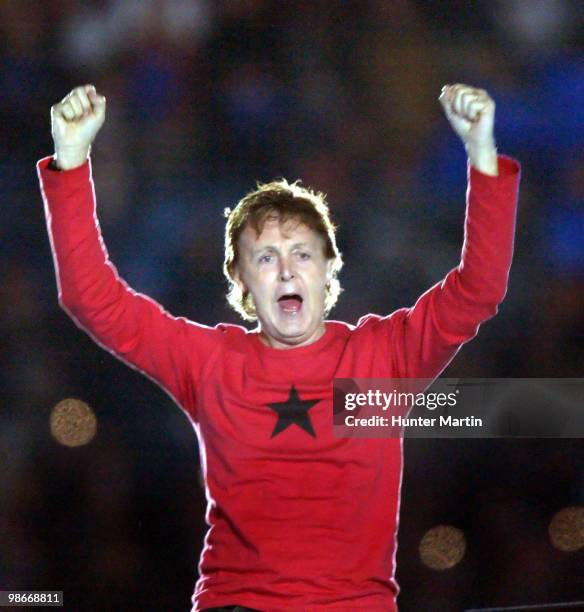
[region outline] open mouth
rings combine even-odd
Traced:
[[[281,310],[285,313],[289,313],[291,314],[299,312],[302,306],[303,300],[302,296],[293,293],[291,294],[286,294],[282,296],[278,299],[278,303]]]

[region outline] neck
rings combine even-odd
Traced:
[[[299,338],[276,337],[269,334],[260,327],[260,332],[259,339],[267,346],[277,349],[283,350],[297,348],[310,345],[317,341],[322,337],[326,330],[324,322],[322,322],[312,335],[305,339]]]

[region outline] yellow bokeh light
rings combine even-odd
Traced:
[[[95,436],[97,429],[97,420],[93,411],[86,403],[78,399],[69,398],[61,401],[53,408],[50,418],[50,427],[51,433],[55,440],[61,444],[70,447],[75,447],[84,445],[90,442]]]
[[[556,513],[551,520],[548,530],[550,540],[553,546],[562,551],[567,552],[573,552],[584,547],[584,507],[574,507],[565,508]]]
[[[439,525],[428,530],[424,535],[420,542],[419,551],[420,558],[423,564],[432,569],[437,570],[443,570],[451,568],[458,564],[462,559],[465,553],[466,547],[466,542],[464,534],[461,530],[455,527],[447,525]]]

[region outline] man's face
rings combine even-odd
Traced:
[[[268,214],[261,234],[257,236],[255,230],[248,226],[244,228],[239,239],[239,258],[234,277],[242,290],[250,292],[253,298],[264,339],[271,346],[277,348],[291,348],[309,344],[317,340],[324,332],[323,317],[327,282],[330,267],[325,257],[323,238],[313,230],[295,220],[289,221],[281,227],[278,214]]]

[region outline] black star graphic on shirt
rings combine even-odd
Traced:
[[[268,404],[271,409],[278,413],[278,420],[272,433],[271,438],[288,428],[291,424],[295,423],[311,435],[311,436],[316,437],[308,412],[310,408],[322,400],[321,399],[311,400],[301,400],[294,385],[292,385],[287,401]]]

